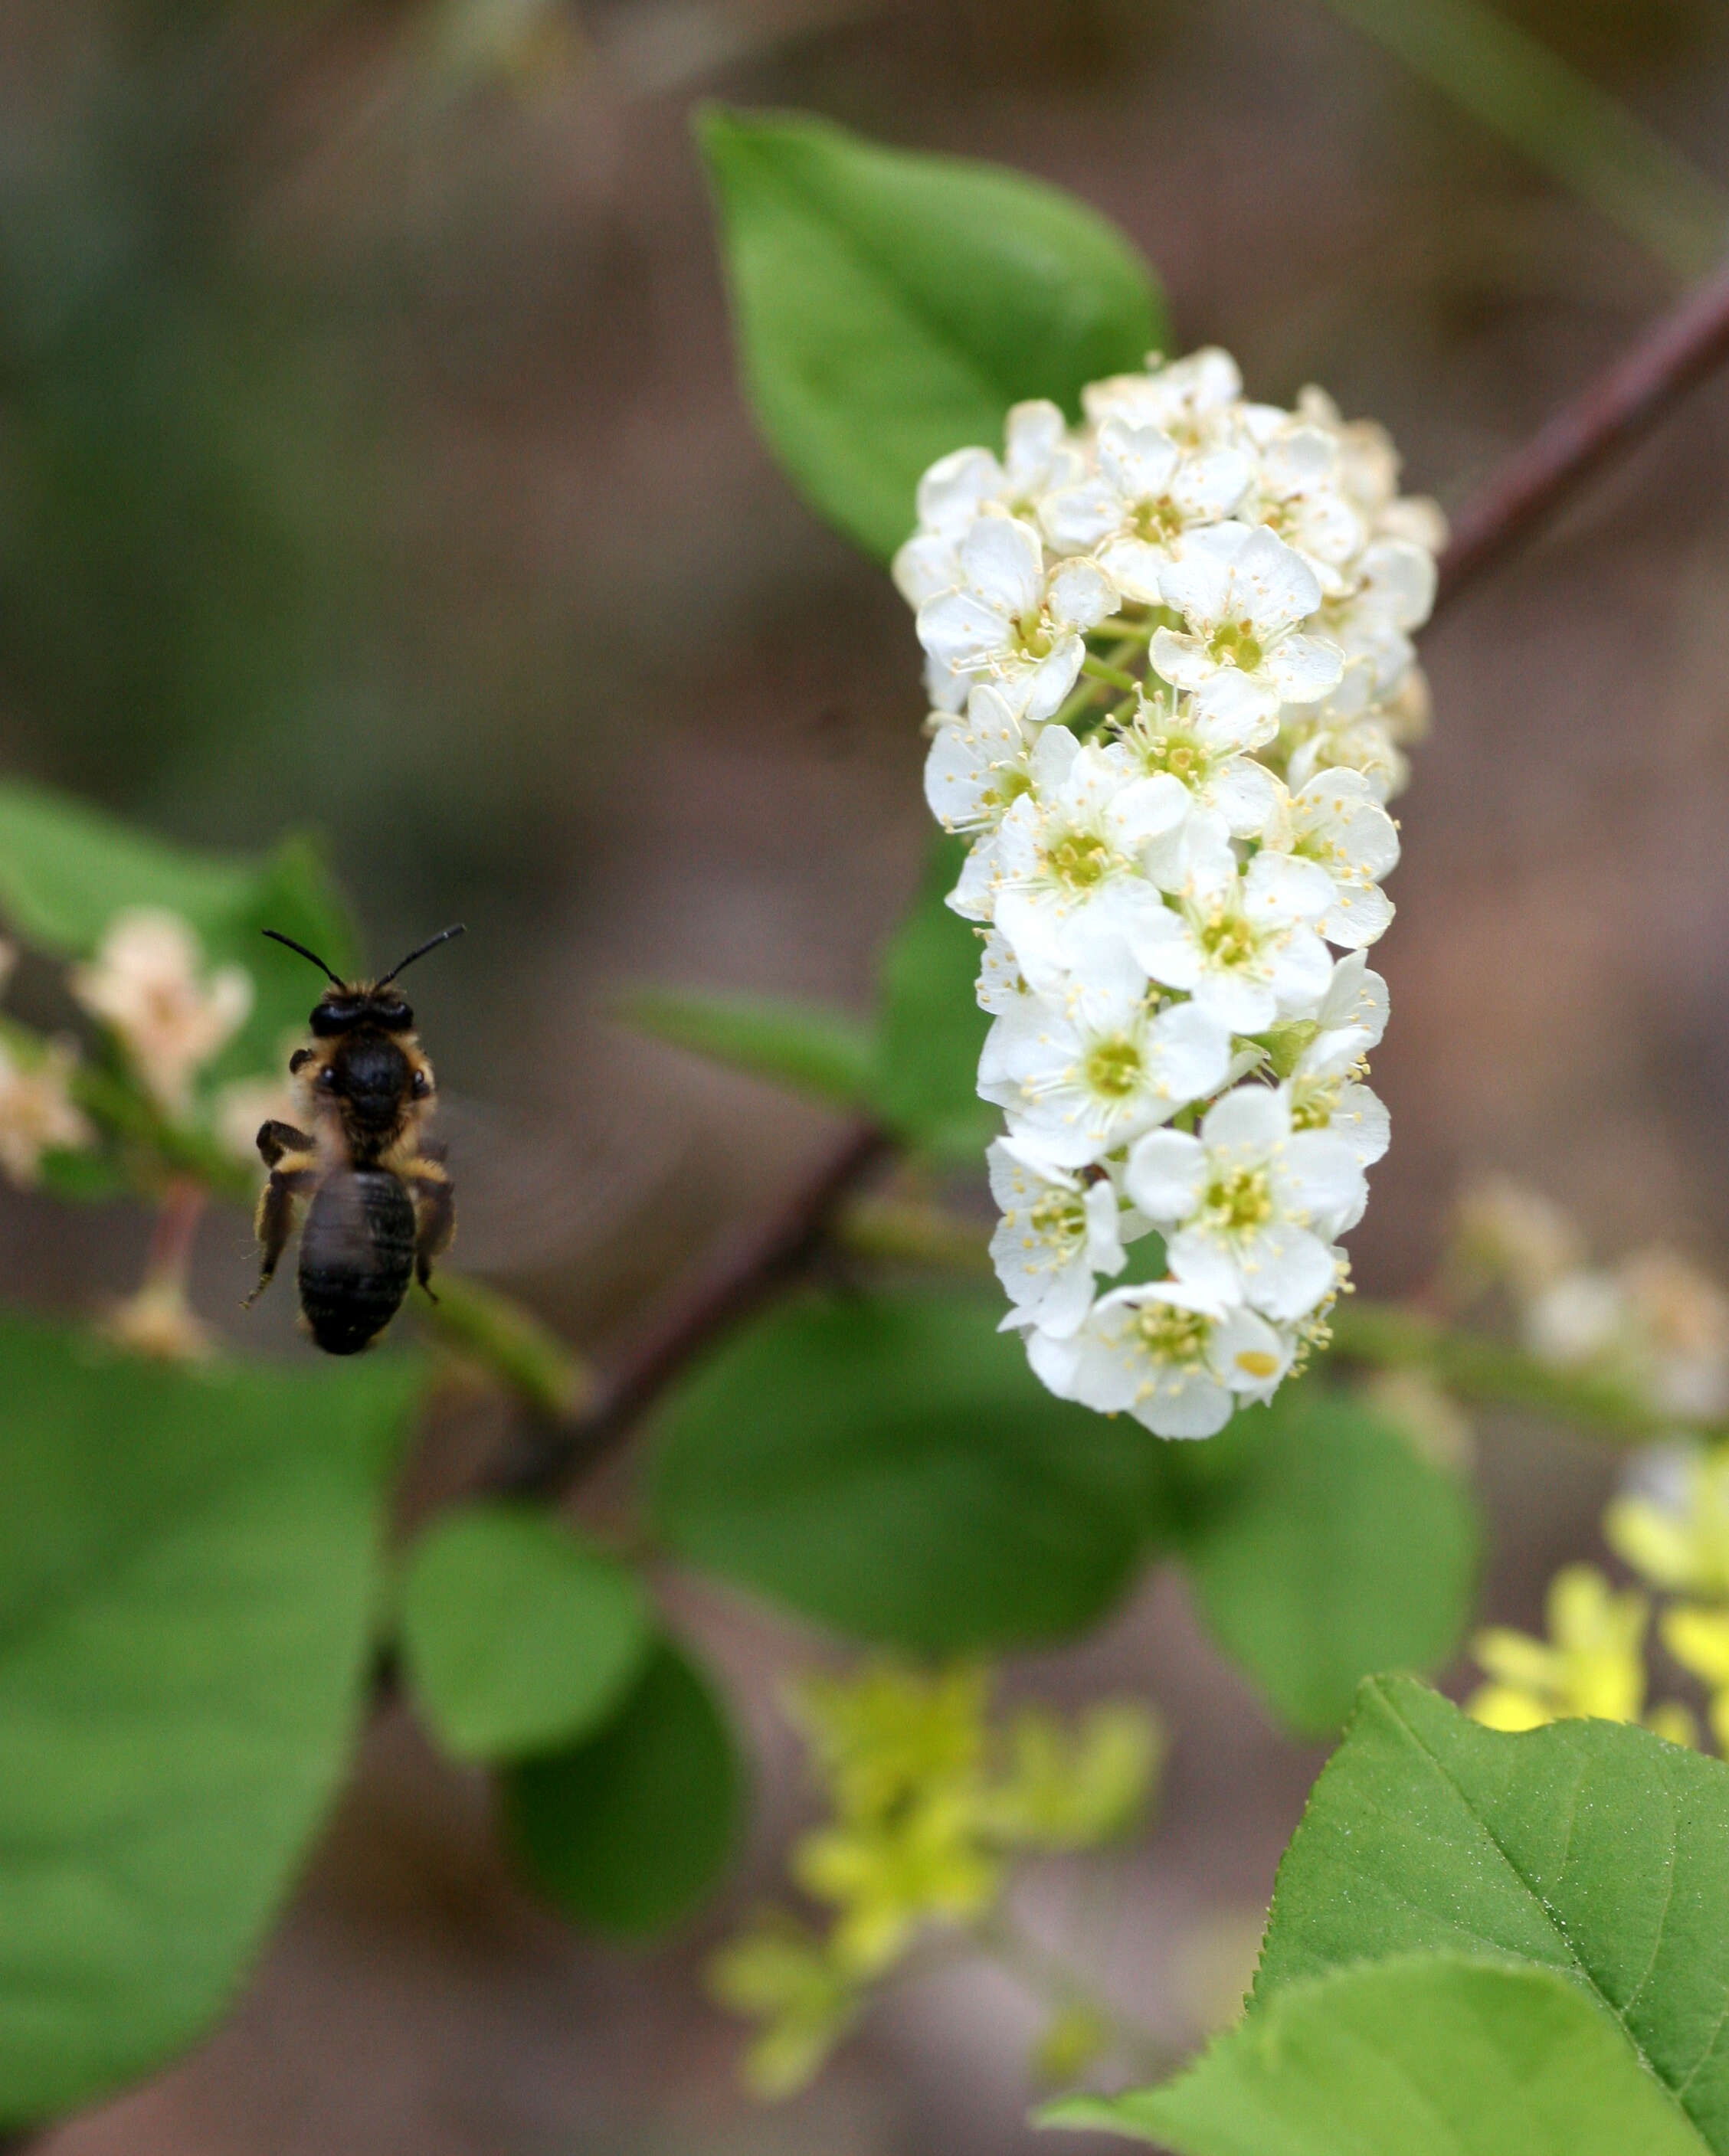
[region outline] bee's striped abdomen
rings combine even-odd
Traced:
[[[416,1222],[412,1201],[401,1179],[386,1169],[339,1169],[322,1180],[311,1204],[301,1240],[298,1281],[301,1306],[318,1346],[333,1354],[351,1354],[366,1347],[388,1322],[404,1300],[413,1268]]]

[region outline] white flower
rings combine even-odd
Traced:
[[[1335,1288],[1338,1271],[1329,1240],[1359,1215],[1366,1199],[1362,1170],[1346,1141],[1330,1131],[1293,1132],[1288,1090],[1245,1084],[1210,1109],[1198,1137],[1170,1129],[1152,1132],[1138,1142],[1130,1156],[1125,1187],[1138,1209],[1165,1228],[1171,1270],[1187,1286],[1226,1306],[1242,1301],[1276,1320],[1294,1321],[1315,1309]]]
[[[1157,428],[1186,448],[1202,448],[1232,439],[1243,382],[1232,356],[1217,347],[1207,347],[1167,366],[1150,360],[1148,372],[1109,377],[1083,388],[1081,403],[1088,418],[1100,426],[1114,418],[1134,426]]]
[[[1106,1176],[1088,1183],[1051,1163],[1023,1141],[1006,1138],[994,1141],[987,1152],[992,1194],[1003,1216],[991,1240],[991,1255],[1015,1309],[1006,1324],[1030,1319],[1052,1336],[1063,1337],[1078,1328],[1092,1304],[1094,1274],[1115,1275],[1127,1261],[1120,1235],[1120,1209],[1116,1189]]]
[[[1436,564],[1429,552],[1402,538],[1385,537],[1372,542],[1354,568],[1351,585],[1342,593],[1330,595],[1315,626],[1339,648],[1346,660],[1365,660],[1374,668],[1375,696],[1383,699],[1395,689],[1415,660],[1411,633],[1423,624],[1432,611],[1437,584]]]
[[[1002,1075],[988,1081],[981,1070],[980,1094],[1009,1111],[1012,1135],[1027,1140],[1057,1166],[1079,1167],[1099,1160],[1193,1101],[1209,1097],[1222,1084],[1231,1051],[1227,1032],[1193,1003],[1158,1009],[1146,998],[1145,977],[1124,952],[1102,946],[1094,961],[1063,998],[1030,998],[1018,1012],[997,1022],[985,1050],[985,1067]]]
[[[1388,1009],[1386,983],[1369,968],[1361,950],[1337,961],[1327,993],[1309,1021],[1316,1029],[1297,1058],[1289,1081],[1293,1130],[1330,1130],[1346,1139],[1361,1166],[1366,1168],[1384,1157],[1390,1142],[1390,1119],[1384,1104],[1358,1077],[1368,1050],[1378,1044],[1385,1031]]]
[[[980,973],[975,991],[980,1007],[994,1015],[1004,1016],[1020,1008],[1033,993],[1021,971],[1019,962],[1006,938],[994,929],[984,937]]]
[[[113,1028],[147,1088],[169,1116],[183,1119],[191,1111],[193,1075],[216,1055],[244,1022],[253,1004],[253,981],[244,968],[231,965],[201,979],[202,952],[198,939],[183,917],[162,909],[141,908],[123,911],[111,923],[93,963],[75,968],[69,979],[72,992],[86,1010]]]
[[[1256,500],[1243,520],[1268,526],[1307,559],[1324,591],[1342,595],[1349,587],[1345,568],[1361,550],[1368,536],[1365,526],[1342,490],[1338,444],[1323,430],[1310,426],[1286,426],[1263,446],[1256,476]]]
[[[1299,790],[1319,771],[1345,768],[1361,773],[1375,797],[1383,803],[1404,788],[1409,767],[1399,747],[1388,709],[1376,701],[1376,672],[1371,662],[1359,658],[1347,664],[1338,687],[1319,706],[1286,707],[1280,735],[1287,753],[1287,782]]]
[[[1309,425],[1321,428],[1333,436],[1339,447],[1340,485],[1372,535],[1405,537],[1435,555],[1446,545],[1447,522],[1438,505],[1425,496],[1400,496],[1397,490],[1402,461],[1386,429],[1374,421],[1344,422],[1334,400],[1324,391],[1311,384],[1299,392],[1297,414]]]
[[[1013,802],[1032,788],[1032,756],[1039,736],[1022,723],[1026,691],[985,685],[971,689],[964,716],[937,725],[925,765],[925,798],[934,815],[947,832],[989,834],[994,833]]]
[[[1063,1338],[1037,1329],[1028,1337],[1032,1367],[1053,1392],[1104,1413],[1129,1412],[1157,1436],[1202,1439],[1217,1434],[1242,1401],[1269,1398],[1290,1366],[1294,1342],[1251,1310],[1226,1308],[1179,1281],[1114,1290],[1100,1299],[1076,1333]]]
[[[1334,899],[1315,924],[1318,932],[1340,947],[1361,948],[1377,940],[1392,921],[1394,908],[1378,885],[1400,857],[1397,829],[1366,776],[1351,770],[1335,769],[1318,773],[1289,798],[1286,839],[1291,855],[1316,864],[1332,882]]]
[[[1148,775],[1167,773],[1187,788],[1197,808],[1217,815],[1228,834],[1259,837],[1265,832],[1279,806],[1280,788],[1272,773],[1249,752],[1270,740],[1276,730],[1257,693],[1238,674],[1221,673],[1199,696],[1181,698],[1140,696],[1137,714],[1120,736],[1134,767]],[[1168,880],[1154,870],[1162,885]]]
[[[1151,665],[1163,678],[1181,689],[1202,690],[1225,668],[1235,669],[1257,690],[1269,716],[1283,703],[1309,703],[1324,697],[1340,680],[1343,662],[1338,649],[1323,639],[1299,633],[1299,625],[1320,608],[1322,594],[1314,571],[1300,555],[1266,529],[1227,524],[1192,532],[1161,580],[1164,602],[1182,614],[1189,626],[1184,633],[1160,628],[1151,639]]]
[[[305,1111],[305,1102],[297,1097],[295,1086],[283,1077],[259,1075],[232,1081],[218,1090],[213,1102],[211,1131],[221,1147],[242,1165],[255,1168],[258,1164],[257,1135],[263,1123],[272,1119],[295,1124]],[[281,1056],[286,1065],[288,1050]]]
[[[1152,426],[1137,427],[1113,418],[1098,432],[1098,475],[1048,497],[1041,515],[1047,537],[1058,553],[1090,553],[1124,598],[1146,605],[1160,603],[1161,572],[1169,565],[1175,542],[1191,526],[1217,523],[1227,516],[1248,485],[1254,467],[1239,450],[1223,447],[1186,454],[1170,435]]]
[[[913,608],[962,581],[957,557],[960,543],[978,518],[990,510],[1036,521],[1044,498],[1052,489],[1073,484],[1085,470],[1083,454],[1068,439],[1066,422],[1059,407],[1044,399],[1014,405],[1006,416],[1003,459],[980,447],[959,449],[933,465],[919,481],[917,495],[918,530],[897,554],[892,569],[898,588]]]
[[[1154,980],[1191,993],[1198,1008],[1233,1033],[1253,1035],[1270,1027],[1281,1014],[1299,1014],[1325,993],[1332,963],[1311,923],[1323,916],[1333,899],[1332,884],[1315,864],[1264,851],[1257,854],[1240,878],[1232,866],[1228,880],[1205,884],[1135,923],[1130,947]]]
[[[7,1042],[0,1040],[0,1166],[13,1183],[28,1188],[38,1181],[42,1156],[49,1151],[80,1148],[90,1143],[94,1135],[90,1124],[70,1099],[69,1085],[76,1061],[75,1050],[66,1042],[47,1044],[39,1056],[21,1058]]]
[[[977,917],[983,906],[1013,948],[1026,977],[1037,988],[1047,990],[1080,957],[1078,940],[1113,932],[1126,937],[1149,915],[1163,911],[1163,900],[1143,872],[1140,856],[1149,843],[1176,829],[1191,814],[1191,799],[1179,781],[1167,774],[1137,778],[1119,749],[1078,746],[1065,729],[1049,729],[1037,752],[1038,791],[1017,798],[997,830],[990,874],[970,862],[951,902]]]
[[[1027,685],[1026,718],[1040,722],[1051,717],[1073,686],[1084,658],[1083,634],[1119,608],[1117,594],[1097,566],[1083,559],[1060,562],[1047,573],[1040,536],[1032,525],[1016,518],[989,513],[975,521],[959,545],[957,584],[924,602],[917,616],[918,635],[938,671],[955,680],[978,675]]]

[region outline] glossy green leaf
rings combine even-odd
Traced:
[[[412,1690],[440,1742],[459,1758],[480,1760],[520,1756],[583,1738],[615,1711],[641,1671],[654,1636],[649,1599],[636,1574],[545,1512],[500,1503],[471,1507],[437,1520],[414,1547],[403,1584],[402,1644]]]
[[[1701,2156],[1706,2143],[1639,2059],[1615,2021],[1563,1979],[1544,1969],[1502,1968],[1454,1955],[1434,1954],[1348,1970],[1294,1985],[1221,2039],[1190,2070],[1164,2087],[1109,2097],[1071,2098],[1042,2114],[1046,2123],[1117,2131],[1186,2156]]]
[[[718,203],[743,372],[764,434],[790,478],[816,512],[871,552],[886,557],[913,529],[916,481],[934,459],[968,444],[1000,448],[1006,409],[1026,398],[1052,398],[1075,413],[1083,383],[1141,366],[1150,349],[1169,346],[1167,327],[1150,270],[1121,233],[1083,203],[1029,177],[991,166],[887,149],[811,118],[739,115],[710,107],[697,130]]]
[[[421,1378],[414,1362],[383,1357],[344,1369],[167,1368],[99,1349],[87,1335],[0,1317],[0,1477],[7,1495],[0,1512],[0,2123],[18,2124],[62,2112],[152,2068],[197,2037],[226,2005],[275,1916],[334,1792],[354,1732],[368,1656],[383,1474]]]
[[[878,1054],[872,1099],[878,1115],[904,1142],[932,1157],[981,1164],[985,1149],[1001,1127],[1001,1113],[977,1096],[977,1066],[991,1019],[977,1004],[975,990],[981,956],[980,941],[973,927],[943,903],[958,876],[967,848],[962,840],[939,838],[914,905],[885,950],[883,967]]]
[[[679,1649],[663,1639],[655,1648],[638,1685],[614,1717],[588,1741],[516,1766],[505,1780],[505,1804],[513,1839],[536,1883],[553,1902],[580,1922],[618,1937],[641,1937],[661,1932],[692,1912],[716,1887],[734,1847],[742,1810],[743,1768],[723,1709],[706,1678]]]
[[[1196,1494],[1182,1537],[1182,1552],[1200,1612],[1217,1643],[1243,1668],[1279,1717],[1300,1733],[1326,1736],[1341,1726],[1363,1676],[1389,1668],[1428,1672],[1456,1652],[1470,1614],[1477,1555],[1476,1521],[1469,1496],[1452,1476],[1418,1455],[1396,1430],[1364,1407],[1313,1378],[1285,1388],[1269,1407],[1243,1413],[1222,1435],[1176,1460]]]
[[[20,781],[0,783],[0,923],[52,956],[88,957],[117,913],[132,907],[162,908],[184,916],[197,932],[210,967],[239,963],[251,974],[255,993],[252,1014],[208,1072],[212,1083],[279,1068],[284,1036],[302,1030],[322,978],[303,959],[262,937],[265,927],[275,927],[319,951],[338,972],[352,968],[355,947],[346,913],[316,851],[304,839],[291,839],[266,858],[207,853],[172,844],[79,801]]]
[[[1340,1748],[1320,1779],[1281,1868],[1254,1995],[1258,2007],[1290,1985],[1342,1964],[1420,1951],[1459,1950],[1559,1972],[1614,2017],[1652,2073],[1670,2091],[1712,2151],[1729,2151],[1729,1768],[1624,1724],[1567,1721],[1515,1737],[1485,1729],[1413,1680],[1371,1680]]]
[[[639,988],[620,1004],[620,1014],[637,1029],[744,1071],[774,1081],[828,1103],[856,1107],[865,1096],[873,1066],[874,1040],[869,1025],[842,1012],[794,1002]]]
[[[1146,1507],[1160,1447],[1128,1418],[1106,1419],[1055,1400],[1028,1371],[1021,1343],[995,1331],[1001,1305],[985,1298],[928,1294],[802,1299],[786,1305],[724,1347],[680,1389],[665,1415],[651,1500],[659,1531],[679,1555],[849,1635],[921,1650],[959,1651],[1063,1637],[1097,1620],[1124,1591],[1145,1548]]]

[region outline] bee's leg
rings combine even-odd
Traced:
[[[255,1219],[255,1234],[261,1248],[261,1270],[258,1283],[242,1306],[250,1307],[269,1286],[292,1229],[294,1199],[310,1195],[316,1186],[316,1173],[313,1155],[304,1148],[291,1151],[279,1150],[269,1178],[260,1198]],[[267,1132],[286,1131],[288,1126],[267,1124],[259,1137],[262,1152]]]
[[[443,1145],[425,1147],[404,1173],[414,1201],[416,1215],[415,1270],[419,1283],[433,1301],[438,1300],[429,1285],[432,1261],[449,1248],[455,1234],[454,1187],[442,1163]]]
[[[257,1135],[256,1144],[264,1164],[274,1170],[286,1155],[291,1153],[311,1154],[315,1150],[315,1139],[285,1122],[271,1119],[262,1125]]]

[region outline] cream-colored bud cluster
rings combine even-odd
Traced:
[[[1212,1435],[1242,1401],[1268,1399],[1319,1332],[1346,1273],[1337,1240],[1362,1214],[1366,1169],[1387,1147],[1387,1111],[1361,1081],[1387,1021],[1387,991],[1362,955],[1392,917],[1381,884],[1399,855],[1387,801],[1406,781],[1405,747],[1424,730],[1428,699],[1410,638],[1430,612],[1444,526],[1433,505],[1397,494],[1398,459],[1378,426],[1345,423],[1322,392],[1305,389],[1294,412],[1248,401],[1229,355],[1212,350],[1089,386],[1078,430],[1045,402],[1012,409],[1003,454],[963,448],[931,467],[918,490],[919,528],[893,565],[924,649],[933,712],[926,794],[941,824],[973,842],[949,904],[984,935],[979,1001],[993,1016],[979,1088],[1007,1117],[988,1158],[1001,1219],[991,1250],[1034,1368],[1054,1392],[1103,1411],[1130,1411],[1160,1436]]]

